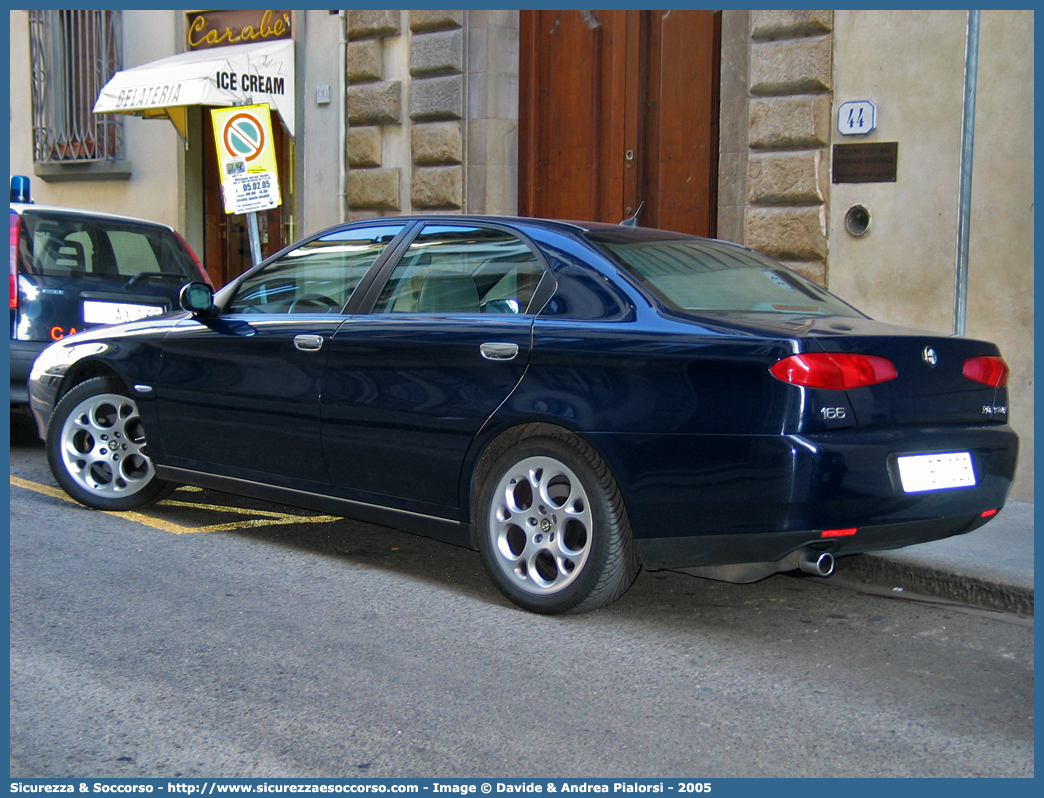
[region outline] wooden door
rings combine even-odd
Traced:
[[[222,201],[219,170],[210,107],[203,107],[204,197],[204,266],[217,289],[249,269],[253,266],[245,215],[226,214]],[[273,144],[275,148],[281,195],[283,204],[277,208],[257,214],[262,259],[268,257],[292,242],[289,238],[289,205],[291,198],[288,187],[292,186],[290,140],[277,115],[273,113],[272,122]]]
[[[523,215],[615,222],[630,216],[645,201],[640,224],[704,235],[714,235],[716,211],[720,13],[688,10],[656,11],[541,11],[521,11],[519,186],[519,210]]]

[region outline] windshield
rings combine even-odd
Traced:
[[[686,237],[668,238],[629,231],[588,233],[587,237],[668,308],[680,311],[705,312],[759,312],[827,316],[862,316],[857,311],[816,284],[762,255],[724,242]]]

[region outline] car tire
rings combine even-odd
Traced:
[[[142,507],[167,495],[175,486],[156,477],[136,404],[116,379],[98,376],[72,388],[57,404],[48,425],[46,448],[49,465],[60,486],[76,501],[97,510],[120,511]]]
[[[524,609],[543,614],[577,613],[596,609],[614,602],[628,590],[641,568],[622,497],[607,464],[589,445],[569,435],[533,437],[516,444],[496,460],[482,483],[475,511],[478,542],[485,569],[496,586],[511,601]]]

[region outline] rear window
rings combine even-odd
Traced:
[[[86,278],[125,282],[137,278],[181,283],[198,277],[192,257],[174,233],[162,228],[78,215],[23,213],[24,230],[20,238],[21,253],[20,268],[24,273],[49,277]]]
[[[679,311],[702,312],[758,312],[808,315],[860,317],[860,313],[816,284],[787,269],[777,262],[749,250],[710,240],[691,238],[662,238],[622,231],[590,233],[586,236],[668,308]]]

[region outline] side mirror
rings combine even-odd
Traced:
[[[179,295],[179,302],[182,309],[190,312],[195,316],[208,316],[213,309],[213,289],[204,282],[192,282],[183,286]]]

